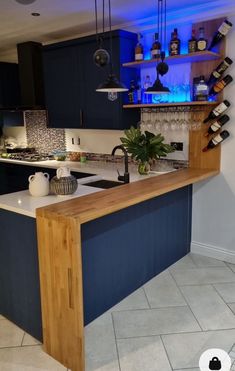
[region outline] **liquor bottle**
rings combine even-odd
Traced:
[[[146,75],[146,78],[145,78],[143,86],[144,92],[150,87],[152,86],[152,81],[151,83],[150,76],[148,75]],[[152,101],[152,94],[144,94],[144,99],[145,103],[151,103]]]
[[[229,137],[229,135],[230,135],[228,131],[225,130],[223,131],[219,134],[218,134],[208,142],[207,146],[203,148],[203,152],[207,152],[206,151],[215,147],[225,140],[225,139]]]
[[[195,29],[192,29],[192,32],[191,39],[189,39],[188,44],[188,53],[192,53],[197,51],[197,42],[196,38]]]
[[[136,89],[134,80],[131,80],[129,92],[128,90],[128,94],[129,104],[134,104],[136,100],[135,98],[136,94]]]
[[[197,51],[203,51],[207,49],[207,40],[205,39],[204,32],[204,27],[200,27],[199,30],[199,39],[197,41]]]
[[[233,81],[233,79],[230,75],[226,75],[225,77],[217,82],[216,83],[210,90],[210,95],[214,96],[215,95],[221,92],[227,85]]]
[[[215,133],[216,132],[221,129],[221,127],[227,123],[230,119],[228,115],[224,115],[222,116],[215,121],[208,129],[208,132],[204,135],[207,136],[208,136]]]
[[[137,102],[139,105],[142,101],[142,93],[141,82],[140,79],[137,83],[136,87],[137,97]]]
[[[173,33],[170,35],[172,35],[169,47],[169,55],[172,56],[179,55],[180,53],[180,45],[181,43],[179,38],[178,37],[178,33],[177,28],[175,28]]]
[[[216,68],[211,74],[208,81],[208,85],[210,85],[216,82],[222,75],[233,62],[229,57],[226,57]]]
[[[206,83],[203,75],[200,76],[200,81],[196,84],[195,85],[195,94],[194,92],[195,100],[198,101],[207,101],[208,99],[208,85]]]
[[[140,61],[144,59],[143,46],[140,41],[142,37],[142,36],[139,32],[138,37],[138,43],[136,44],[135,51],[135,61]]]
[[[156,59],[160,57],[161,49],[161,44],[158,39],[159,36],[158,33],[155,33],[153,45],[152,43],[151,54],[152,59]]]
[[[219,116],[227,110],[230,106],[231,105],[229,101],[227,100],[225,100],[222,102],[211,111],[208,116],[203,122],[205,123],[209,122],[209,121],[214,119]]]
[[[227,20],[225,20],[219,28],[217,32],[215,34],[210,45],[209,50],[210,50],[222,40],[227,34],[231,28],[232,27],[232,23]]]

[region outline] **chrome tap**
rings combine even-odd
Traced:
[[[128,153],[124,146],[122,145],[118,145],[113,148],[112,153],[111,155],[114,156],[116,151],[116,150],[120,149],[124,153],[125,169],[124,175],[120,175],[119,171],[118,170],[117,168],[118,175],[118,179],[119,181],[123,181],[125,183],[129,183],[130,179],[128,168]]]

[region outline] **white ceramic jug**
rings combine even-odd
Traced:
[[[62,178],[63,177],[70,177],[71,175],[70,173],[70,169],[69,168],[65,166],[62,166],[58,168],[56,174],[58,179]]]
[[[28,181],[29,179],[29,191],[32,196],[39,197],[45,196],[49,194],[49,174],[47,173],[37,172],[33,175],[29,176]]]

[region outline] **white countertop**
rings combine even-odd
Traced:
[[[35,212],[37,208],[64,201],[74,198],[100,191],[103,189],[87,186],[84,184],[91,181],[95,181],[103,178],[104,179],[117,181],[117,167],[122,175],[124,168],[124,163],[105,163],[101,161],[90,161],[84,164],[79,162],[63,161],[50,160],[48,161],[34,162],[20,161],[0,158],[0,162],[10,163],[37,167],[52,168],[56,169],[62,166],[68,166],[71,171],[90,173],[95,175],[89,177],[78,179],[78,190],[72,195],[64,196],[50,195],[42,197],[34,197],[30,195],[28,190],[2,195],[0,195],[0,208],[31,217],[37,217]],[[163,174],[165,172],[153,172],[148,175],[140,175],[137,170],[137,166],[133,164],[129,164],[130,182],[146,179],[146,178]]]
[[[2,209],[18,213],[27,216],[31,217],[36,218],[36,209],[42,207],[55,203],[70,200],[70,199],[101,191],[102,189],[87,186],[79,184],[77,190],[74,194],[65,196],[50,195],[42,197],[35,197],[31,196],[28,190],[21,191],[13,193],[2,195],[0,197],[0,209]]]

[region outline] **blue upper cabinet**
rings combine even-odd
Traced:
[[[94,36],[87,37],[69,41],[44,47],[44,67],[45,87],[46,105],[48,112],[48,126],[60,128],[101,129],[124,129],[136,124],[139,120],[139,112],[135,111],[123,110],[123,104],[127,103],[128,98],[127,93],[119,94],[118,98],[115,102],[108,101],[108,93],[99,93],[95,91],[99,84],[106,80],[109,72],[109,68],[100,68],[95,65],[93,61],[93,54],[97,48],[96,37]],[[113,46],[113,57],[114,71],[117,77],[129,87],[131,79],[138,79],[138,71],[130,69],[124,69],[121,64],[132,59],[136,42],[136,34],[118,30],[112,32]],[[103,47],[109,50],[109,35],[105,33]]]

